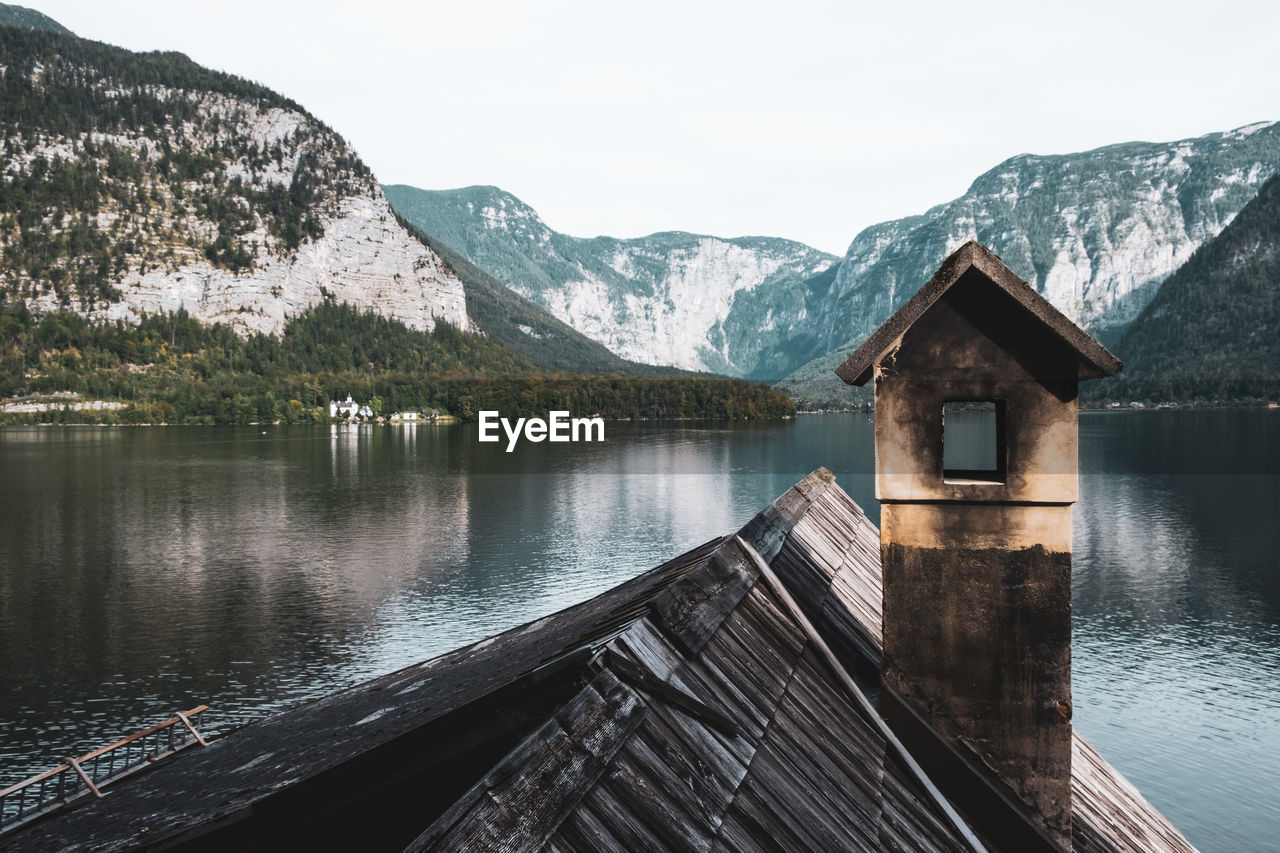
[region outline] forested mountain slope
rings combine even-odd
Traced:
[[[1126,366],[1122,375],[1087,389],[1093,398],[1199,401],[1280,400],[1280,178],[1269,179],[1258,194],[1218,236],[1201,247],[1176,273],[1169,277],[1115,347]]]
[[[31,29],[39,29],[71,35],[71,31],[56,21],[41,12],[30,8],[17,5],[0,3],[0,26],[7,26]]]
[[[38,313],[65,307],[100,320],[129,319],[182,308],[201,320],[226,323],[241,332],[280,332],[290,316],[327,299],[377,311],[417,329],[430,329],[438,317],[462,329],[471,328],[462,283],[438,256],[401,228],[371,173],[341,138],[295,103],[254,83],[198,66],[178,53],[137,53],[55,32],[0,26],[0,133],[5,191],[0,199],[0,299],[20,299]]]
[[[831,351],[796,370],[780,384],[801,399],[817,402],[844,402],[866,398],[841,383],[831,371],[926,281],[950,252],[972,238],[981,241],[1071,319],[1112,347],[1157,291],[1162,281],[1226,226],[1266,180],[1280,169],[1280,123],[1264,122],[1230,131],[1167,143],[1125,143],[1070,155],[1018,155],[980,176],[963,196],[917,216],[873,226],[857,235],[840,265],[823,311],[814,315],[814,335],[830,344]]]

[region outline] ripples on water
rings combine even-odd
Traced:
[[[435,655],[578,602],[715,536],[732,531],[814,467],[827,465],[874,520],[872,425],[864,415],[804,417],[792,425],[733,429],[610,424],[605,445],[522,445],[514,455],[477,442],[467,427],[334,428],[0,429],[0,675],[0,786],[156,721],[173,709],[208,702],[215,732]],[[1274,688],[1280,675],[1280,459],[1280,417],[1265,411],[1082,416],[1081,497],[1075,513],[1074,650],[1076,725],[1204,850],[1263,850],[1280,834],[1280,701]]]
[[[1204,851],[1272,850],[1280,831],[1280,580],[1280,417],[1268,411],[1084,416],[1081,422],[1081,493],[1076,509],[1073,578],[1073,688],[1076,698],[1075,725]]]

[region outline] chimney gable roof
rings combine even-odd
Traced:
[[[1005,265],[997,255],[976,240],[967,242],[948,257],[932,278],[860,346],[834,372],[848,384],[861,386],[870,378],[873,368],[911,326],[971,269],[979,272],[987,280],[1010,296],[1049,331],[1073,349],[1080,359],[1080,380],[1111,376],[1122,369],[1119,359],[1069,319]]]

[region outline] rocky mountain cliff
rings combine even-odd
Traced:
[[[968,240],[979,239],[1072,319],[1111,346],[1150,300],[1163,280],[1190,258],[1195,250],[1220,232],[1280,167],[1280,123],[1264,123],[1172,143],[1125,143],[1078,154],[1054,156],[1017,155],[976,179],[966,195],[917,216],[869,227],[855,238],[835,275],[826,309],[816,316],[815,334],[833,350],[798,369],[780,384],[804,400],[829,404],[860,398],[830,373],[840,362],[931,276],[945,256]]]
[[[1280,165],[1280,123],[1263,123],[1168,144],[1126,143],[1077,154],[1054,156],[1018,155],[977,178],[965,195],[916,217],[876,225],[857,235],[845,256],[834,289],[850,316],[867,316],[872,329],[932,275],[941,259],[968,240],[977,239],[992,248],[1009,266],[1074,321],[1093,332],[1106,335],[1134,319],[1162,281],[1208,239],[1216,236]]]
[[[402,228],[369,170],[337,135],[296,104],[260,86],[198,66],[177,53],[140,54],[54,32],[0,26],[0,135],[5,154],[0,212],[0,299],[23,299],[36,313],[67,307],[98,320],[136,320],[139,316],[182,308],[198,319],[228,324],[242,333],[279,333],[289,317],[325,300],[343,302],[399,320],[412,329],[431,329],[439,319],[470,330],[463,282],[434,252]]]
[[[1127,143],[1070,155],[1017,155],[977,178],[963,196],[916,216],[875,225],[858,234],[840,261],[801,244],[768,238],[723,239],[673,232],[633,240],[573,238],[552,230],[522,201],[492,186],[433,193],[399,185],[383,188],[400,214],[578,330],[630,359],[761,378],[787,377],[782,384],[806,400],[847,401],[850,395],[830,371],[926,280],[948,253],[969,239],[980,239],[1067,315],[1112,345],[1166,277],[1217,234],[1280,166],[1280,123],[1259,123],[1232,131],[1168,143]]]
[[[555,371],[578,373],[619,373],[668,376],[685,373],[675,368],[643,364],[623,359],[598,342],[585,336],[477,267],[446,244],[405,221],[405,226],[441,257],[461,278],[465,287],[468,313],[487,337],[527,357],[537,364]]]
[[[413,224],[460,252],[483,270],[621,356],[635,361],[744,376],[777,378],[795,358],[796,340],[804,341],[815,288],[808,280],[828,270],[836,258],[797,242],[763,237],[722,238],[671,231],[634,239],[572,237],[550,229],[530,206],[493,186],[434,192],[396,185],[383,187],[396,210]]]
[[[1173,143],[1127,143],[1069,156],[1016,156],[978,178],[964,196],[916,216],[866,228],[841,260],[791,241],[759,237],[725,239],[671,231],[637,239],[575,238],[551,230],[528,205],[492,186],[434,193],[401,186],[381,188],[344,141],[299,106],[253,83],[201,68],[178,54],[137,54],[52,31],[58,25],[18,7],[2,7],[0,17],[22,27],[0,26],[0,181],[0,301],[20,299],[37,312],[69,307],[97,320],[126,320],[182,308],[201,320],[227,323],[242,333],[281,331],[287,318],[323,301],[346,302],[427,330],[440,318],[465,329],[480,328],[555,370],[638,370],[621,359],[760,378],[789,377],[783,384],[806,400],[849,399],[830,370],[929,276],[943,256],[969,238],[983,241],[1068,315],[1112,345],[1167,275],[1219,232],[1280,166],[1280,124],[1261,124]]]
[[[1126,362],[1123,374],[1085,389],[1095,399],[1200,400],[1280,399],[1280,178],[1272,177],[1219,235],[1206,243],[1160,287],[1154,298],[1127,329],[1115,350]]]

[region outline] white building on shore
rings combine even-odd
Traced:
[[[354,401],[352,397],[348,394],[345,400],[331,400],[329,407],[329,416],[334,418],[353,419],[362,413],[359,404]]]

